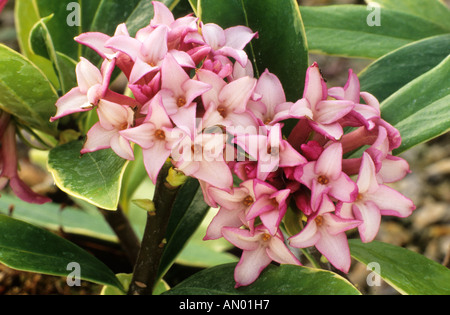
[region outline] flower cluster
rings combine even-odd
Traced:
[[[225,238],[243,251],[235,272],[236,287],[253,283],[265,267],[272,262],[300,265],[300,261],[288,247],[305,248],[314,246],[338,269],[347,273],[351,265],[346,231],[357,228],[363,243],[372,241],[377,233],[382,215],[409,216],[414,208],[412,201],[386,185],[399,180],[410,171],[406,161],[391,154],[401,143],[399,132],[380,117],[379,103],[374,96],[361,91],[357,76],[350,70],[347,85],[328,89],[316,63],[308,67],[303,98],[295,102],[287,102],[280,80],[267,70],[256,79],[244,48],[258,34],[243,25],[224,29],[215,24],[204,24],[192,15],[177,19],[161,2],[153,2],[155,14],[149,25],[141,29],[132,38],[124,24],[119,25],[113,37],[98,33],[83,33],[75,40],[94,49],[104,60],[100,70],[83,58],[76,68],[78,86],[58,100],[54,120],[72,113],[96,110],[99,120],[88,132],[82,153],[109,148],[125,159],[134,159],[133,144],[142,147],[145,168],[154,183],[162,166],[169,159],[177,170],[200,181],[206,203],[212,207],[219,208],[206,233],[205,240]],[[133,98],[109,90],[111,75],[116,66],[127,76]],[[284,228],[287,210],[297,212],[299,233],[290,236]],[[287,119],[299,121],[287,139],[283,136],[282,131]],[[356,158],[343,158],[356,150],[362,151]]]

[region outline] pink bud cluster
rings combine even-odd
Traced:
[[[346,86],[328,89],[316,63],[308,68],[303,97],[296,102],[288,102],[279,79],[267,70],[256,79],[244,48],[258,34],[243,25],[224,29],[215,24],[204,24],[192,15],[176,19],[161,2],[153,2],[155,14],[149,25],[139,30],[134,37],[129,35],[125,24],[119,25],[113,37],[98,33],[83,33],[75,40],[94,49],[104,60],[100,70],[83,58],[76,68],[79,85],[57,101],[55,120],[66,115],[95,109],[100,120],[88,131],[82,154],[109,147],[120,156],[131,161],[134,157],[133,143],[142,148],[145,168],[154,183],[162,166],[170,158],[175,168],[184,174],[199,179],[207,205],[219,209],[206,232],[205,241],[223,237],[242,250],[242,256],[235,270],[236,287],[248,285],[255,281],[263,269],[272,262],[300,265],[300,261],[288,247],[305,248],[315,246],[337,269],[348,273],[351,261],[346,231],[357,228],[363,243],[375,239],[382,215],[409,216],[414,208],[413,202],[387,185],[404,177],[409,171],[408,162],[391,154],[400,144],[401,139],[398,131],[380,117],[380,105],[373,95],[360,91],[359,80],[350,69]],[[109,90],[111,74],[115,67],[120,68],[127,78],[133,98]],[[301,230],[297,235],[288,235],[284,228],[287,210],[297,212],[299,219],[296,223]],[[298,123],[287,139],[281,135],[286,119],[297,119]],[[344,158],[346,154],[361,149],[360,157]]]

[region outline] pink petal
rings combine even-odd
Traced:
[[[124,159],[129,160],[134,160],[134,156],[132,148],[128,140],[116,133],[112,137],[110,142],[111,148],[116,154]]]
[[[209,23],[202,26],[202,33],[205,40],[207,44],[215,50],[216,50],[224,46],[226,42],[226,36],[224,31],[221,27],[216,24],[210,23]]]
[[[353,205],[353,212],[356,219],[362,221],[362,224],[358,226],[358,228],[362,242],[366,243],[370,242],[375,239],[378,232],[381,220],[381,214],[379,209],[374,203],[370,202],[365,203],[359,202]]]
[[[82,93],[86,93],[89,89],[97,84],[101,84],[103,80],[100,70],[91,63],[86,59],[80,56],[80,61],[76,67],[76,73],[78,85]]]
[[[336,235],[357,227],[361,224],[361,220],[345,219],[340,217],[332,213],[328,213],[323,215],[324,221],[325,221],[324,225],[326,226],[327,233],[334,236]]]
[[[171,150],[166,149],[165,142],[157,139],[152,147],[143,150],[143,158],[145,167],[148,174],[153,183],[155,184],[160,170],[166,161],[170,157]]]
[[[145,61],[156,64],[165,57],[168,51],[167,42],[168,31],[168,27],[164,25],[159,25],[161,26],[156,27],[145,40],[142,44],[140,51],[141,55],[143,56]]]
[[[126,139],[133,142],[137,144],[144,149],[149,149],[154,145],[155,141],[155,137],[154,133],[157,128],[151,123],[144,123],[134,128],[130,128],[120,131],[120,135]]]
[[[257,80],[253,78],[248,77],[244,77],[231,82],[226,85],[221,91],[219,97],[219,101],[227,108],[235,113],[243,113],[246,109],[246,105],[252,94],[256,85]]]
[[[118,35],[111,38],[105,43],[105,47],[113,49],[124,53],[130,57],[135,62],[140,56],[140,52],[142,43],[138,40],[129,36],[123,35]]]
[[[410,173],[410,169],[409,165],[407,161],[399,157],[389,155],[382,161],[382,165],[377,175],[380,183],[392,183],[398,181],[402,179],[409,173]]]
[[[243,26],[234,26],[236,27],[232,27],[225,29],[225,31],[226,41],[225,46],[231,47],[235,49],[241,50],[245,48],[245,47],[257,34],[258,33],[253,33],[251,29],[247,27]]]
[[[303,97],[308,100],[312,108],[315,108],[316,104],[325,99],[326,99],[326,86],[321,74],[317,63],[315,63],[307,69],[306,79],[304,93]]]
[[[380,210],[382,215],[388,215],[400,217],[408,217],[412,212],[415,208],[414,203],[408,198],[403,195],[397,191],[385,185],[381,185],[378,190],[374,193],[368,196],[366,195],[367,200],[374,202]]]
[[[148,74],[159,70],[161,68],[158,66],[153,66],[149,64],[143,60],[139,58],[137,58],[133,67],[131,71],[129,80],[131,84],[135,84],[138,81],[143,77]]]
[[[315,166],[315,173],[321,175],[325,176],[332,180],[336,180],[341,174],[342,168],[342,145],[339,143],[333,143],[327,147],[322,153],[318,160]]]
[[[238,228],[242,226],[243,224],[238,214],[241,210],[240,209],[236,210],[232,210],[222,207],[221,207],[217,214],[212,220],[208,227],[205,235],[204,240],[210,240],[217,239],[222,237],[222,227],[231,227]]]
[[[341,173],[341,174],[337,179],[333,181],[330,187],[329,195],[341,201],[346,202],[353,202],[357,198],[358,194],[358,188],[355,182],[352,181],[345,173]]]
[[[331,235],[327,233],[322,230],[320,238],[315,245],[318,250],[324,255],[331,264],[339,270],[347,274],[351,265],[351,258],[348,243],[347,237],[345,233],[341,233],[336,235]]]
[[[361,166],[357,182],[359,193],[363,194],[367,192],[373,192],[377,190],[379,186],[377,180],[376,175],[376,171],[375,166],[371,158],[368,153],[364,152],[363,155]]]
[[[154,26],[156,25],[163,24],[168,26],[174,22],[174,17],[171,11],[162,3],[158,1],[152,1],[152,4],[154,8],[154,15],[151,21],[150,25]]]
[[[242,286],[246,286],[254,282],[258,278],[260,274],[271,262],[271,258],[267,254],[265,247],[260,247],[256,250],[252,251],[244,251],[238,264],[235,269],[234,276],[236,283],[235,288]]]
[[[343,101],[335,100],[337,101],[330,100],[325,101],[320,101],[316,106],[316,110],[314,114],[314,120],[321,124],[326,125],[332,124],[349,113],[354,107],[353,103],[348,101]]]
[[[116,130],[107,130],[102,127],[98,121],[88,132],[87,135],[87,139],[83,146],[83,149],[81,150],[81,154],[92,152],[103,149],[109,148],[111,147],[110,143],[112,138],[117,132]]]
[[[245,251],[253,251],[259,248],[259,236],[254,234],[247,230],[237,228],[227,227],[222,228],[222,233],[225,239],[227,240],[235,246]]]
[[[274,261],[279,262],[277,263],[284,264],[301,265],[300,261],[296,258],[293,254],[286,246],[283,240],[279,237],[275,236],[276,237],[272,237],[270,241],[270,245],[267,249],[267,253],[270,258]]]
[[[98,53],[103,59],[106,59],[106,56],[115,54],[114,50],[105,47],[106,43],[111,37],[103,33],[97,32],[86,32],[88,33],[83,33],[76,37],[75,36],[75,41],[92,49]]]
[[[57,110],[55,116],[51,117],[50,120],[52,122],[57,120],[64,116],[74,113],[79,112],[83,112],[91,110],[93,107],[93,105],[89,103],[86,93],[82,93],[78,87],[72,89],[62,97],[58,99],[56,104]]]
[[[318,242],[321,236],[319,232],[318,231],[316,221],[312,220],[308,222],[308,223],[302,230],[301,232],[296,235],[289,238],[289,243],[292,247],[301,248],[305,248],[313,246]]]

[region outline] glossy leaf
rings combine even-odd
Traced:
[[[30,42],[31,48],[34,53],[50,60],[57,74],[62,92],[64,94],[77,85],[77,82],[75,73],[76,61],[61,52],[55,50],[55,47],[47,25],[53,17],[53,14],[48,17],[40,19],[35,25],[31,31],[30,36]]]
[[[400,148],[394,151],[395,154],[405,151],[413,146],[438,136],[444,133],[450,129],[450,102],[448,102],[450,92],[450,88],[448,84],[448,73],[450,73],[450,56],[445,59],[437,66],[409,83],[386,99],[381,105],[382,117],[387,121],[399,129],[402,137],[402,144]]]
[[[237,262],[239,258],[227,251],[233,248],[233,245],[223,238],[212,240],[203,240],[207,229],[213,218],[217,212],[215,208],[209,211],[200,225],[176,259],[176,263],[183,265],[206,268],[228,263]]]
[[[32,2],[28,0],[15,0],[15,26],[17,34],[17,38],[21,53],[37,66],[48,78],[57,89],[59,87],[59,83],[51,61],[41,56],[34,54],[30,46],[29,35],[36,22],[38,22],[41,17]]]
[[[4,215],[0,215],[0,229],[2,232],[0,235],[0,262],[11,268],[19,270],[46,274],[60,276],[71,276],[73,269],[69,264],[73,262],[79,264],[80,270],[79,275],[81,279],[97,283],[121,288],[121,284],[109,268],[96,258],[83,249],[51,232],[22,221],[8,217]]]
[[[116,210],[118,205],[121,183],[127,161],[119,157],[110,149],[101,150],[80,156],[80,151],[83,145],[83,141],[75,141],[55,148],[50,151],[48,163],[48,168],[52,175],[57,186],[62,190],[70,195],[84,200],[103,209],[112,210]]]
[[[375,241],[365,244],[358,240],[350,240],[349,243],[352,257],[366,265],[374,262],[379,264],[379,268],[375,268],[374,272],[378,273],[384,280],[399,292],[403,294],[414,295],[446,295],[450,294],[450,270],[434,261],[431,260],[422,255],[404,248],[381,242]]]
[[[371,3],[375,3],[379,5],[384,8],[401,11],[421,18],[442,26],[443,27],[450,31],[450,11],[448,7],[441,1],[437,0],[427,0],[426,2],[422,3],[412,0],[369,0],[365,2]]]
[[[56,101],[58,97],[57,93],[50,82],[42,72],[32,63],[22,55],[5,46],[0,44],[0,88],[2,92],[0,94],[0,109],[14,115],[17,119],[30,127],[52,134],[56,134],[56,128],[57,124],[50,124],[49,119],[54,113]]]
[[[414,41],[433,36],[448,33],[446,29],[420,17],[406,13],[389,9],[380,9],[380,26],[370,26],[367,22],[372,12],[367,10],[367,6],[359,5],[329,5],[331,6],[311,7],[303,6],[301,9],[310,51],[314,53],[350,57],[371,58],[375,59]]]
[[[278,266],[270,265],[263,271],[258,279],[252,284],[246,287],[234,288],[235,282],[233,276],[235,264],[226,264],[220,266],[209,268],[199,272],[190,277],[164,294],[181,295],[272,295],[360,295],[359,291],[346,280],[337,274],[328,271],[299,266],[289,265],[284,265]]]
[[[169,221],[166,234],[167,243],[162,256],[159,269],[160,276],[164,275],[165,273],[172,264],[180,252],[201,223],[207,212],[210,207],[204,202],[204,197],[197,180],[193,178],[189,178],[180,190],[176,198]]]
[[[450,34],[446,34],[428,38],[404,46],[384,56],[371,64],[359,74],[361,85],[361,90],[371,93],[381,102],[408,83],[436,66],[450,54]]]
[[[308,65],[308,50],[304,26],[297,2],[294,0],[279,0],[275,1],[269,0],[243,0],[247,24],[253,30],[258,32],[258,39],[253,40],[252,44],[256,66],[260,75],[266,68],[277,76],[280,80],[282,84],[288,101],[294,102],[302,98],[306,72]]]
[[[92,211],[83,210],[79,208],[71,207],[65,207],[62,209],[60,204],[52,203],[47,203],[43,205],[30,204],[21,200],[15,196],[2,193],[0,200],[0,213],[5,215],[9,214],[8,209],[12,207],[11,217],[28,222],[29,223],[55,232],[62,231],[67,233],[86,236],[110,242],[117,242],[117,236],[96,208]]]

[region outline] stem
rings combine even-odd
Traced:
[[[166,163],[159,173],[156,185],[154,197],[155,211],[147,213],[147,220],[140,251],[134,269],[133,276],[128,293],[130,295],[151,295],[154,287],[158,278],[158,271],[161,258],[164,248],[166,242],[165,238],[167,226],[176,196],[181,186],[174,187],[168,183],[166,179],[170,168],[170,164]]]
[[[140,241],[137,236],[127,217],[125,215],[120,207],[115,211],[111,211],[107,210],[99,209],[110,226],[118,237],[121,246],[128,258],[131,264],[134,266],[137,260],[138,255],[140,248]]]
[[[311,255],[307,249],[303,249],[302,247],[301,251],[312,265],[313,265],[313,267],[318,269],[322,269],[321,265],[317,262],[315,258]]]

